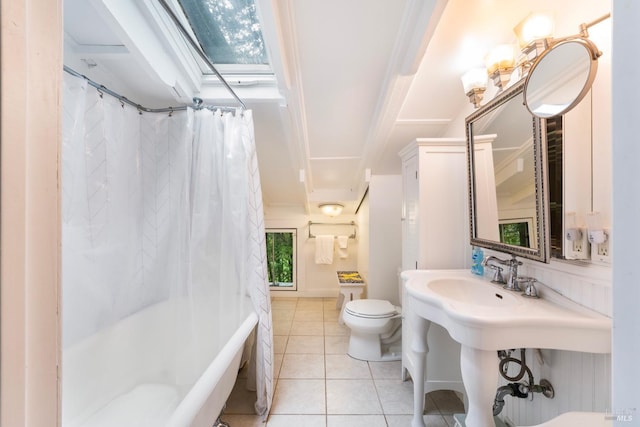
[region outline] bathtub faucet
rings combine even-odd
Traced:
[[[522,262],[517,260],[515,254],[509,259],[503,259],[493,256],[487,256],[483,261],[483,265],[487,266],[496,270],[493,282],[505,284],[504,288],[513,291],[521,291],[521,290],[517,283],[518,275],[518,266],[522,265]],[[502,269],[492,264],[489,263],[494,262],[508,267],[508,277],[506,281],[502,277],[501,273]]]

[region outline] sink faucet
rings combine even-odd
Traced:
[[[483,265],[490,267],[494,264],[490,264],[492,261],[508,267],[508,277],[506,281],[502,278],[501,273],[502,269],[496,266],[492,267],[497,270],[494,278],[494,282],[505,284],[504,288],[508,290],[517,291],[522,291],[518,285],[518,266],[522,265],[522,262],[518,261],[514,255],[509,259],[503,259],[493,256],[486,257],[483,261]]]

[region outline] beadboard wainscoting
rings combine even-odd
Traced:
[[[519,426],[538,424],[567,411],[593,411],[604,412],[611,408],[611,355],[551,350],[541,350],[543,364],[535,349],[527,349],[526,354],[527,365],[531,368],[536,384],[543,378],[551,382],[555,390],[555,398],[549,399],[537,393],[532,400],[509,397],[504,398],[506,403],[501,415]],[[539,283],[537,287],[544,298],[544,292],[557,292],[584,306],[610,317],[612,316],[611,281],[611,266],[588,263],[581,264],[554,260],[547,264],[523,260],[524,264],[520,274],[536,278]],[[511,366],[509,375],[515,375],[518,371],[519,366]],[[519,350],[512,355],[519,357]],[[508,382],[501,378],[501,385]]]

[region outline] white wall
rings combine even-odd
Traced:
[[[58,154],[61,140],[62,9],[62,0],[37,1],[28,0],[2,1],[0,13],[2,25],[1,42],[2,84],[1,91],[1,214],[0,339],[0,422],[1,426],[44,427],[59,425],[59,390],[58,379],[59,343],[60,237]]]
[[[556,394],[555,399],[547,399],[536,393],[534,400],[507,398],[503,413],[519,425],[528,425],[540,423],[567,411],[595,411],[604,412],[611,407],[611,354],[596,354],[551,350],[543,350],[545,362],[541,365],[532,350],[527,350],[527,364],[532,370],[537,384],[543,378],[549,380],[554,387]],[[524,260],[525,265],[521,269],[521,274],[537,278],[539,282],[537,287],[544,298],[544,293],[555,291],[580,304],[608,316],[612,316],[611,293],[611,267],[593,264],[581,265],[555,260],[547,264]]]
[[[402,198],[402,175],[372,175],[369,185],[369,240],[368,298],[387,300],[395,304],[399,304],[398,271],[402,264],[402,231],[401,220]]]
[[[640,349],[640,317],[638,313],[640,305],[640,273],[638,260],[640,236],[638,221],[640,217],[640,193],[638,185],[638,166],[640,162],[640,149],[637,126],[640,121],[640,112],[637,103],[640,98],[640,88],[634,81],[640,73],[640,60],[638,56],[637,29],[640,18],[640,3],[636,0],[614,0],[613,5],[613,81],[612,86],[613,110],[613,211],[615,256],[613,274],[613,307],[614,311],[613,348],[613,410],[620,413],[633,408],[633,422],[617,423],[621,425],[640,426],[638,383],[640,385],[640,370],[638,364]]]
[[[272,296],[285,297],[336,297],[339,289],[336,272],[343,270],[358,270],[358,241],[361,227],[355,215],[347,215],[343,214],[334,218],[320,215],[310,216],[302,212],[284,209],[276,209],[265,207],[265,228],[297,228],[297,291],[289,291],[283,290],[271,291]],[[348,239],[348,258],[340,259],[336,251],[334,255],[333,264],[327,265],[319,265],[315,263],[315,239],[309,239],[309,221],[327,223],[347,223],[356,220],[356,240]],[[342,235],[350,235],[353,231],[353,226],[339,226],[313,225],[311,231],[313,235],[325,234]]]

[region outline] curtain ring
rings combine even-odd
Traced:
[[[169,109],[170,111],[168,116],[171,117],[172,117],[173,112],[173,110],[174,112],[173,107],[170,106]]]
[[[101,85],[98,89],[97,87],[97,91],[98,93],[100,98],[102,99],[104,94],[103,95],[102,88],[103,88],[105,87]]]
[[[138,103],[137,108],[138,114],[141,115],[143,114],[143,112],[140,105]]]

